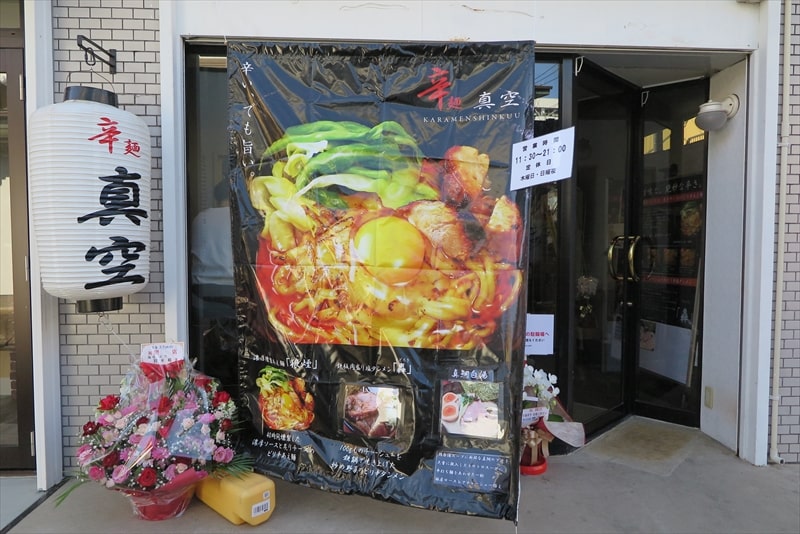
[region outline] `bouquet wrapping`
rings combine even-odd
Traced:
[[[140,506],[162,505],[183,495],[188,505],[194,485],[208,475],[241,474],[252,469],[251,460],[235,452],[232,433],[236,427],[236,404],[227,391],[219,390],[219,381],[193,369],[181,350],[175,350],[172,344],[160,348],[145,346],[140,361],[133,365],[122,381],[119,395],[108,395],[99,401],[93,418],[83,425],[76,457],[80,468],[78,482],[94,481],[110,489],[120,491],[131,497],[138,515],[146,519],[159,519],[163,517],[144,517]]]
[[[557,437],[575,448],[585,445],[584,425],[573,421],[557,397],[561,390],[557,387],[557,376],[525,364],[523,376],[523,417],[522,442],[525,447],[521,461],[523,465],[537,465],[549,456],[549,444]]]

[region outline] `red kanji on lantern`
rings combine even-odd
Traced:
[[[97,125],[101,127],[102,132],[87,139],[91,141],[97,140],[101,144],[107,144],[109,153],[113,153],[113,143],[118,141],[117,135],[118,135],[122,132],[117,128],[118,122],[112,120],[107,117],[101,117]]]
[[[140,157],[139,153],[141,149],[139,143],[129,139],[126,142],[124,155],[132,155],[137,158]]]

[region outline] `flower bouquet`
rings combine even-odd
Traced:
[[[95,411],[95,417],[83,425],[76,457],[80,468],[76,484],[60,497],[58,504],[77,486],[87,481],[94,481],[129,496],[135,514],[142,519],[157,520],[180,516],[191,501],[196,483],[208,476],[239,475],[252,470],[252,459],[234,452],[231,433],[236,429],[236,406],[230,394],[220,390],[217,380],[194,370],[183,354],[182,344],[143,345],[141,360],[128,372],[122,383],[119,395],[109,395],[101,399]]]
[[[575,447],[580,447],[586,442],[583,425],[572,420],[558,399],[559,390],[556,375],[525,365],[523,377],[523,395],[522,440],[524,447],[521,462],[521,471],[525,474],[539,474],[546,470],[546,460],[549,455],[549,445],[556,437]]]

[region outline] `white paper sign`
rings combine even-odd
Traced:
[[[527,408],[523,408],[522,413],[522,427],[528,426],[536,422],[540,418],[547,418],[549,414],[549,408],[542,406],[536,406],[538,407]]]
[[[527,314],[525,342],[525,355],[549,355],[553,354],[554,315],[550,314]]]
[[[184,360],[184,345],[181,341],[176,343],[163,343],[141,344],[141,362],[164,365],[178,361]]]
[[[512,145],[512,164],[510,182],[510,190],[515,190],[555,181],[571,177],[572,172],[574,149],[574,127],[568,128],[516,143]]]

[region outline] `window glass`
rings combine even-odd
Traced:
[[[558,279],[558,242],[557,237],[558,221],[559,189],[558,182],[533,187],[530,220],[530,247],[529,251],[530,265],[528,295],[528,313],[543,314],[555,314]],[[557,130],[561,127],[559,114],[561,97],[560,86],[560,78],[561,66],[560,62],[537,62],[535,67],[534,136],[540,136]]]
[[[17,30],[22,28],[22,0],[0,0],[0,29]]]
[[[224,388],[235,395],[237,387],[237,340],[234,301],[233,266],[228,182],[227,85],[225,46],[187,48],[186,96],[187,140],[187,224],[190,254],[188,279],[190,284],[189,329],[189,354],[195,361],[196,368],[220,380]]]

